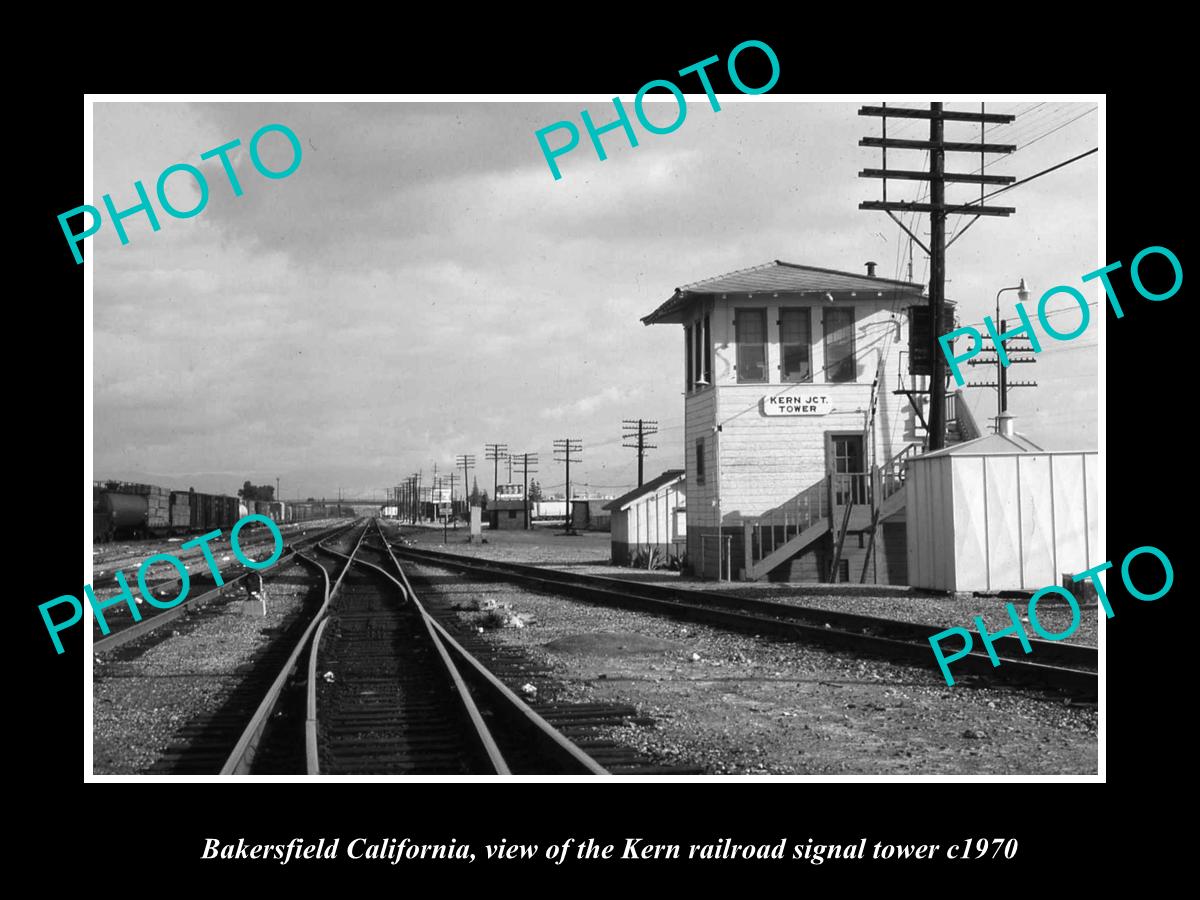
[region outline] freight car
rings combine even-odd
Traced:
[[[95,539],[101,541],[122,537],[140,538],[150,534],[150,511],[148,499],[145,495],[112,491],[104,491],[94,503],[93,523]]]
[[[151,485],[117,482],[93,485],[93,539],[98,542],[122,538],[142,538],[150,536],[229,529],[240,519],[238,500],[232,497],[199,493],[193,491],[170,491]]]

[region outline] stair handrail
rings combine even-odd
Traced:
[[[962,390],[958,389],[952,395],[954,404],[955,420],[958,424],[960,435],[963,441],[973,440],[983,436],[981,431],[966,402]]]

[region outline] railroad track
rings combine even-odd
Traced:
[[[599,604],[652,613],[753,633],[827,645],[877,655],[938,669],[927,638],[941,631],[941,627],[761,600],[728,596],[706,591],[637,582],[464,556],[398,544],[386,538],[390,551],[400,558],[479,576],[513,582],[538,591]],[[1095,648],[1031,639],[1032,652],[1027,658],[1018,639],[1005,637],[993,643],[1002,665],[994,668],[986,652],[973,652],[954,662],[954,672],[980,676],[992,683],[999,681],[1025,683],[1060,690],[1082,698],[1094,698],[1098,690],[1098,660]]]
[[[294,559],[286,570],[308,569],[309,573],[304,580],[285,574],[279,578],[307,582],[310,586],[298,608],[274,632],[266,645],[257,651],[250,662],[216,675],[236,678],[233,688],[221,699],[219,707],[192,718],[174,732],[173,743],[160,753],[149,771],[153,774],[215,774],[223,767],[246,735],[249,726],[263,708],[264,697],[280,682],[281,687],[270,729],[277,738],[270,743],[273,754],[261,754],[259,771],[266,773],[303,772],[303,690],[298,697],[290,679],[281,681],[281,673],[289,672],[295,664],[294,648],[311,635],[313,623],[328,598],[327,569],[312,556],[305,554]],[[295,715],[287,716],[298,704],[300,709],[299,752],[289,750],[290,743],[284,736],[290,731],[295,733]],[[125,652],[138,653],[145,644],[140,643],[110,655],[118,667]],[[219,603],[200,610],[200,617],[221,614]],[[251,736],[257,741],[262,735]],[[176,640],[190,640],[185,636]]]
[[[558,681],[548,669],[529,660],[521,650],[492,642],[481,636],[475,626],[459,617],[459,607],[434,594],[420,601],[441,636],[445,637],[469,684],[486,699],[490,694],[512,699],[515,695],[512,687],[534,686],[533,697],[522,698],[520,704],[503,703],[486,705],[497,713],[491,727],[503,746],[515,774],[554,774],[539,757],[522,759],[530,720],[539,720],[551,726],[610,773],[624,775],[649,775],[703,774],[703,768],[659,764],[621,744],[605,738],[603,729],[628,724],[652,726],[654,722],[629,704],[606,702],[576,703],[560,695]],[[377,525],[361,546],[366,556],[378,560],[380,567],[395,575],[413,597],[420,596],[411,579],[391,550]]]
[[[182,603],[169,609],[162,609],[146,603],[138,603],[138,610],[142,617],[140,621],[134,621],[125,604],[111,606],[104,611],[106,621],[109,626],[109,635],[104,635],[93,616],[93,654],[105,654],[136,640],[143,638],[182,617],[194,614],[217,601],[230,599],[246,592],[246,580],[260,574],[267,581],[298,559],[299,551],[335,537],[354,527],[354,523],[336,526],[292,544],[286,544],[280,559],[269,569],[260,573],[244,568],[239,563],[240,574],[227,576],[227,571],[222,573],[224,584],[218,587],[209,573],[190,575],[189,597]],[[134,579],[129,587],[136,598],[139,594],[137,583]],[[155,585],[171,583],[170,579]],[[174,587],[171,593],[177,593],[179,587]]]
[[[608,774],[609,770],[514,693],[427,611],[380,533],[366,541],[369,523],[347,549],[323,540],[306,559],[320,567],[326,578],[323,602],[264,693],[250,720],[220,769],[222,775],[288,770],[317,774]],[[573,718],[566,704],[544,710],[557,723],[580,730],[608,723],[613,711],[580,706]],[[628,771],[656,770],[646,760],[595,742]]]

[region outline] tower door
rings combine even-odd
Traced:
[[[843,506],[849,503],[863,504],[868,502],[869,475],[866,470],[863,434],[859,433],[826,433],[827,470],[833,480],[833,501],[835,506]]]

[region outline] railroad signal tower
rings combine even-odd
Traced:
[[[564,529],[569,534],[573,534],[572,523],[570,467],[572,462],[581,462],[581,457],[574,454],[582,454],[582,439],[555,439],[554,444],[555,461],[566,463],[566,510],[564,520]]]
[[[948,246],[945,237],[946,216],[956,214],[975,216],[952,240],[956,240],[982,216],[1007,216],[1016,211],[1013,207],[984,206],[984,185],[1009,185],[1016,180],[1015,176],[985,174],[986,154],[1006,154],[1015,151],[1015,145],[985,142],[985,126],[1009,124],[1015,119],[1015,115],[986,113],[983,103],[978,113],[945,110],[941,102],[931,102],[928,110],[881,105],[860,107],[859,115],[878,117],[882,120],[882,136],[860,138],[859,146],[880,147],[882,154],[882,168],[860,170],[859,177],[882,179],[882,200],[860,202],[859,209],[885,211],[930,257],[929,306],[931,323],[942,323],[945,300],[945,253]],[[938,342],[939,328],[934,326],[931,330],[931,352],[929,446],[930,451],[943,448],[945,440],[945,360]],[[887,138],[887,118],[928,119],[931,127],[928,141]],[[895,180],[929,181],[929,203],[887,200],[888,178]],[[887,169],[887,154],[888,150],[924,150],[929,152],[929,170]],[[945,156],[947,152],[979,153],[981,167],[977,173],[945,172]],[[980,127],[980,142],[946,141],[944,125],[947,121],[977,123]],[[944,186],[948,183],[979,184],[980,200],[960,204],[946,203]],[[928,246],[896,216],[896,212],[928,213],[930,218],[930,242]]]
[[[623,447],[637,450],[638,475],[638,488],[642,487],[644,480],[644,458],[648,449],[657,449],[656,445],[646,443],[646,438],[658,433],[658,424],[656,420],[644,420],[640,418],[636,420],[628,419],[623,420]]]

